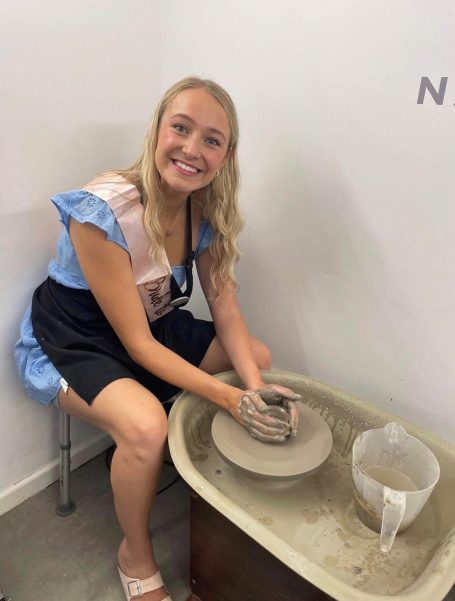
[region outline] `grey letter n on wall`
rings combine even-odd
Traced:
[[[428,77],[422,77],[421,80],[417,102],[419,104],[423,104],[426,91],[428,91],[437,105],[442,105],[447,85],[448,77],[441,77],[439,87],[439,91],[435,88]]]

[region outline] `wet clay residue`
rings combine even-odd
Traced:
[[[270,517],[260,517],[259,516],[258,521],[267,526],[272,526],[273,524],[273,519]]]
[[[319,519],[321,515],[320,511],[316,509],[306,509],[301,511],[301,514],[306,523],[311,524],[315,524]]]
[[[188,445],[190,452],[190,457],[193,462],[206,462],[209,456],[207,452],[211,447],[211,438],[204,427],[207,421],[210,421],[217,408],[210,406],[207,407],[201,406],[198,411],[197,418],[192,421],[187,431]]]
[[[336,556],[330,555],[329,555],[324,558],[324,564],[328,567],[335,567],[339,565],[339,560]]]
[[[200,462],[205,461],[209,458],[208,454],[204,453],[198,453],[200,454],[195,454],[190,456],[192,461],[195,462]]]
[[[334,446],[330,457],[318,472],[307,477],[293,487],[283,491],[258,489],[245,482],[242,476],[224,462],[213,448],[209,447],[211,419],[209,414],[200,413],[197,426],[191,423],[190,450],[196,454],[208,454],[208,459],[197,464],[198,472],[226,497],[283,541],[284,552],[293,557],[290,567],[299,573],[304,569],[306,558],[319,565],[327,572],[356,589],[366,592],[394,596],[412,585],[425,570],[433,556],[449,561],[455,537],[455,511],[447,501],[453,488],[453,478],[448,477],[451,464],[446,462],[446,469],[441,461],[441,480],[417,519],[406,531],[398,535],[390,552],[386,554],[381,552],[379,546],[379,535],[361,522],[355,510],[351,469],[351,447],[357,435],[368,429],[385,426],[386,417],[358,401],[351,402],[349,396],[337,395],[330,389],[325,393],[323,386],[303,378],[282,376],[277,381],[301,394],[306,404],[320,412],[332,430]]]

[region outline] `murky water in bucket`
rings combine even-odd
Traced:
[[[417,485],[407,475],[396,469],[379,465],[369,467],[365,468],[366,474],[381,484],[395,490],[409,492],[418,490]]]

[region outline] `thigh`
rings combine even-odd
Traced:
[[[165,427],[167,419],[163,406],[153,394],[135,380],[127,378],[122,378],[110,383],[98,394],[90,405],[69,387],[67,394],[61,389],[59,393],[59,407],[70,415],[92,424],[108,433],[118,443],[122,438],[126,438],[131,430],[142,424],[156,424],[157,429]]]
[[[214,374],[232,370],[233,367],[217,336],[212,341],[202,361],[199,366],[200,369],[210,374]],[[271,358],[269,349],[263,342],[251,336],[250,341],[253,356],[257,365],[261,369],[271,369]]]

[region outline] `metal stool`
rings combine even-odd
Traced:
[[[57,515],[64,517],[71,514],[75,509],[75,504],[71,501],[70,494],[70,468],[71,460],[70,419],[70,415],[60,409],[60,467],[59,496],[56,511]]]

